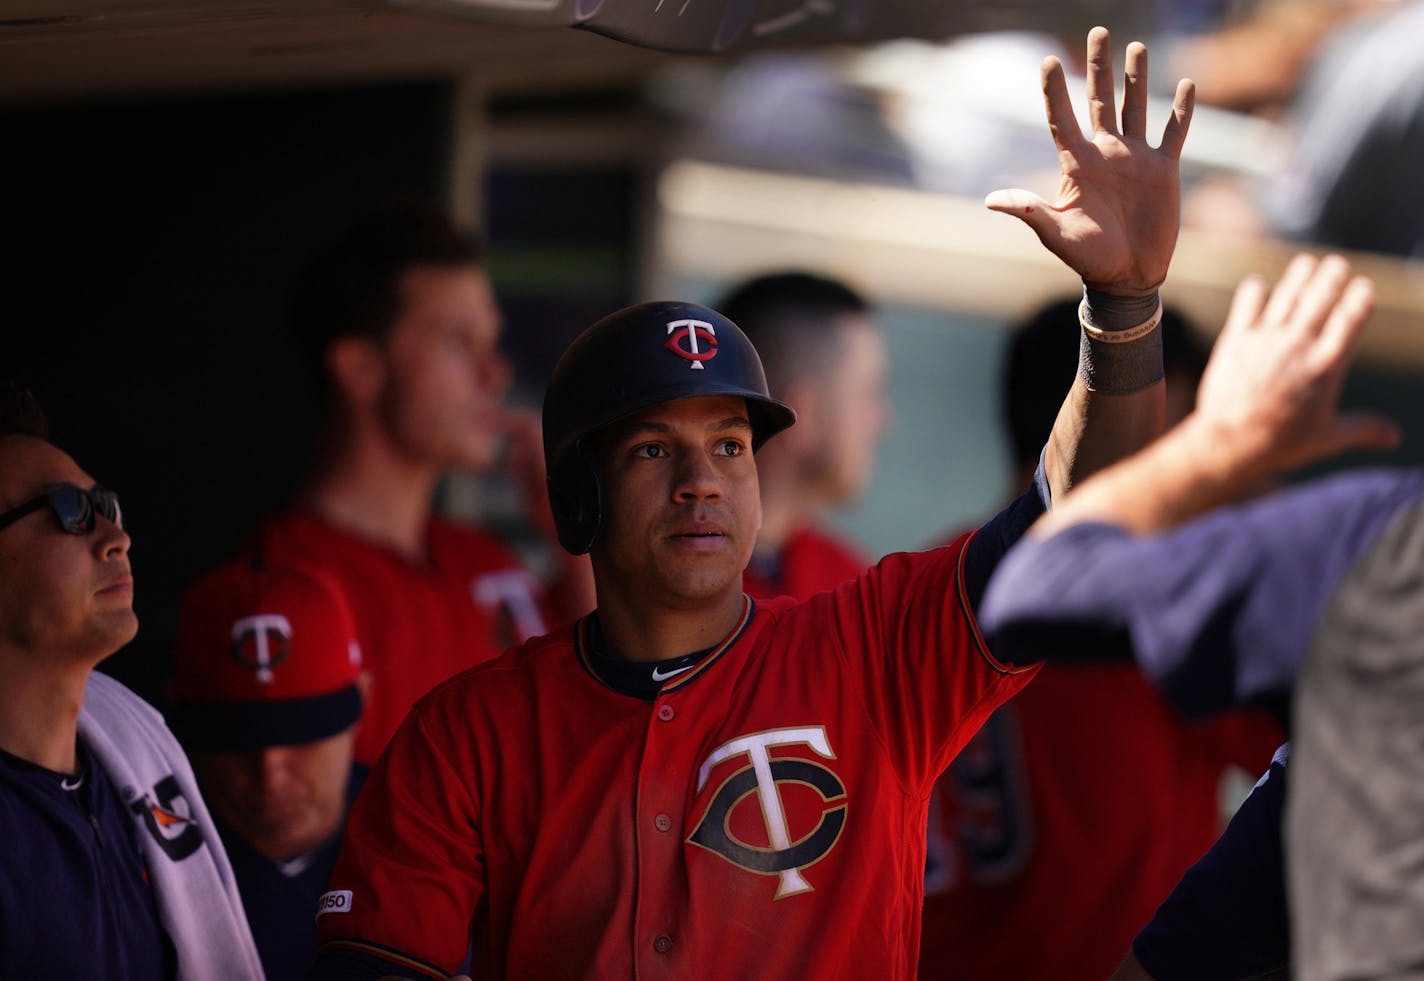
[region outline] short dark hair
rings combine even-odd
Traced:
[[[479,266],[483,260],[479,240],[433,209],[409,208],[371,216],[355,225],[313,257],[294,282],[289,311],[290,327],[317,382],[325,390],[324,356],[331,343],[341,338],[360,337],[382,342],[402,312],[401,279],[411,268]]]
[[[1001,413],[1008,430],[1015,465],[1035,462],[1050,433],[1060,407],[1074,380],[1081,335],[1074,329],[1080,298],[1056,300],[1044,306],[1015,328],[1005,363],[1001,388]],[[1167,372],[1180,372],[1199,380],[1210,352],[1178,310],[1166,307],[1162,322],[1164,363]]]
[[[756,277],[734,288],[715,308],[739,327],[751,340],[763,362],[770,386],[774,392],[783,388],[797,372],[796,365],[805,363],[811,352],[824,349],[825,345],[810,342],[822,341],[838,317],[869,313],[870,306],[858,293],[840,281],[803,271],[782,271]]]
[[[47,418],[31,392],[14,381],[0,379],[0,436],[21,435],[49,441],[49,428]]]

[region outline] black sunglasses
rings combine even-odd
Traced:
[[[64,532],[74,535],[84,535],[94,531],[97,515],[122,528],[122,514],[116,493],[98,487],[88,490],[65,484],[46,490],[43,494],[0,515],[0,531],[31,513],[46,507],[53,512]]]

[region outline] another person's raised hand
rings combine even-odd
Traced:
[[[1389,449],[1398,443],[1397,428],[1377,414],[1340,414],[1338,407],[1340,393],[1356,344],[1373,308],[1373,284],[1367,277],[1351,276],[1350,264],[1335,254],[1320,260],[1302,253],[1293,259],[1273,291],[1259,276],[1248,277],[1240,284],[1201,383],[1193,425],[1205,427],[1215,441],[1265,475],[1318,460],[1352,448]]]
[[[1051,56],[1042,63],[1042,83],[1049,126],[1059,154],[1061,177],[1057,200],[1050,203],[1027,189],[994,190],[985,200],[989,208],[1019,217],[1033,229],[1045,246],[1076,272],[1092,288],[1120,295],[1149,295],[1164,281],[1175,246],[1180,220],[1179,159],[1194,107],[1194,84],[1188,79],[1180,80],[1159,148],[1152,147],[1147,141],[1147,47],[1135,41],[1126,50],[1125,89],[1118,128],[1110,34],[1100,26],[1089,33],[1087,43],[1087,89],[1092,135],[1084,137],[1074,114],[1060,61]]]
[[[1107,522],[1141,535],[1169,528],[1258,490],[1263,479],[1351,448],[1388,449],[1398,444],[1398,428],[1378,414],[1340,414],[1339,395],[1356,345],[1373,307],[1373,285],[1366,277],[1352,276],[1348,262],[1336,255],[1321,260],[1302,254],[1293,259],[1273,291],[1260,276],[1249,276],[1240,284],[1200,385],[1195,409],[1184,421],[1141,452],[1091,478],[1065,496],[1033,529],[1041,537],[1081,522]]]

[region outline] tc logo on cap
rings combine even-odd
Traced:
[[[664,346],[675,354],[691,362],[690,368],[694,370],[704,370],[702,362],[712,359],[717,353],[717,344],[714,326],[708,322],[692,319],[680,319],[667,324],[668,337]]]
[[[230,653],[238,662],[255,671],[259,682],[270,683],[273,679],[272,668],[289,657],[292,628],[288,618],[279,614],[259,614],[238,619],[232,624]]]

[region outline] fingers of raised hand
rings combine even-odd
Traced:
[[[1397,444],[1398,430],[1387,420],[1375,415],[1337,416],[1338,397],[1354,349],[1372,310],[1373,284],[1365,277],[1351,277],[1348,263],[1336,255],[1319,260],[1299,254],[1289,264],[1268,298],[1265,281],[1250,276],[1239,285],[1228,318],[1202,384],[1201,409],[1258,434],[1273,467],[1290,467],[1352,447],[1387,448]]]
[[[1362,276],[1356,276],[1347,284],[1338,300],[1331,309],[1318,335],[1317,356],[1324,364],[1338,366],[1343,375],[1372,312],[1374,303],[1374,287],[1372,281]]]
[[[1127,137],[1146,139],[1147,94],[1147,48],[1140,42],[1133,42],[1127,46],[1122,113],[1122,134]]]
[[[1180,79],[1174,96],[1172,112],[1166,123],[1159,149],[1175,160],[1180,157],[1193,114],[1195,101],[1195,83],[1189,79]]]
[[[1055,57],[1050,56],[1044,60],[1041,66],[1041,83],[1045,101],[1045,111],[1055,146],[1060,150],[1070,150],[1083,144],[1084,140],[1068,92],[1065,75],[1061,62]]]
[[[1314,345],[1315,369],[1328,379],[1333,398],[1337,398],[1356,346],[1373,309],[1374,299],[1374,283],[1365,276],[1354,276],[1347,284],[1332,307]],[[1389,450],[1398,446],[1401,436],[1398,426],[1385,416],[1371,412],[1337,414],[1333,433],[1336,451],[1351,448]]]
[[[1233,296],[1232,302],[1222,331],[1223,343],[1231,336],[1248,331],[1257,323],[1268,296],[1269,288],[1264,278],[1254,274],[1246,277],[1240,282]]]
[[[1272,292],[1270,298],[1257,320],[1258,325],[1264,327],[1282,326],[1286,324],[1316,268],[1317,261],[1313,256],[1302,253],[1292,258]]]
[[[1317,263],[1311,276],[1302,289],[1301,296],[1292,313],[1289,326],[1308,337],[1313,337],[1319,334],[1328,317],[1340,299],[1350,279],[1350,266],[1342,257],[1331,255]]]
[[[1086,76],[1089,120],[1094,133],[1101,132],[1117,134],[1111,43],[1110,35],[1106,28],[1094,27],[1089,33],[1087,43],[1087,67]]]

